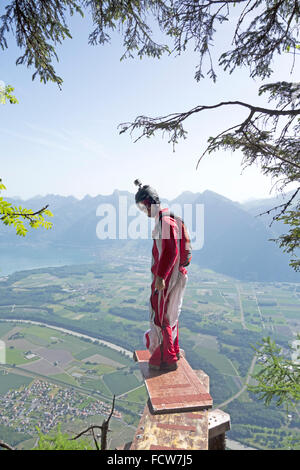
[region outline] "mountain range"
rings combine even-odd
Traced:
[[[48,204],[54,216],[50,219],[54,227],[50,230],[30,230],[25,238],[16,236],[12,227],[0,226],[0,274],[7,274],[17,270],[40,267],[98,262],[102,259],[111,260],[135,256],[150,256],[152,243],[150,221],[145,220],[145,224],[149,224],[148,239],[136,238],[126,238],[126,232],[131,230],[139,216],[135,213],[134,195],[126,191],[115,190],[111,195],[86,196],[80,200],[72,196],[67,197],[58,195],[37,196],[25,201],[18,199],[5,199],[13,204],[25,206],[34,210],[38,210]],[[210,190],[200,193],[184,192],[172,201],[162,200],[165,206],[186,209],[189,216],[187,222],[185,209],[183,214],[191,234],[198,232],[198,240],[192,240],[194,245],[199,248],[199,237],[201,236],[200,249],[194,249],[192,262],[204,268],[208,268],[241,280],[262,281],[299,282],[299,275],[289,265],[290,255],[283,252],[274,241],[268,241],[287,231],[288,227],[279,222],[275,222],[269,227],[274,212],[268,215],[256,217],[261,213],[286,201],[288,196],[259,200],[252,200],[242,204],[231,200]],[[105,208],[110,212],[110,216],[115,219],[116,239],[99,239],[96,232],[102,222],[102,230],[107,214]],[[120,210],[120,200],[124,204]]]

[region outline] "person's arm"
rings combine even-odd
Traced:
[[[177,242],[178,238],[178,229],[177,222],[172,218],[165,215],[162,219],[162,248],[157,269],[157,275],[161,280],[165,280],[172,269],[176,261],[179,254],[178,251],[178,246]],[[158,278],[158,283],[163,284]],[[158,290],[160,290],[158,286]]]

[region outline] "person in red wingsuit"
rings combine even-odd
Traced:
[[[137,206],[150,217],[155,218],[155,225],[152,234],[153,241],[151,270],[152,274],[151,293],[149,305],[150,315],[150,328],[144,335],[144,342],[151,355],[149,362],[149,368],[159,370],[177,370],[177,362],[180,357],[180,351],[178,337],[178,320],[182,306],[183,296],[187,281],[187,271],[186,267],[191,261],[191,248],[189,235],[183,222],[180,218],[171,213],[166,209],[161,208],[160,200],[156,191],[148,185],[143,186],[139,180],[134,180],[139,189],[135,196]]]

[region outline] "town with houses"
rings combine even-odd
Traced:
[[[111,409],[111,405],[99,400],[91,399],[70,388],[64,388],[53,385],[43,380],[34,380],[29,386],[23,387],[17,390],[10,390],[5,394],[0,396],[0,407],[1,411],[0,420],[0,424],[11,427],[17,431],[30,434],[36,434],[36,426],[45,434],[62,422],[72,422],[76,419],[84,419],[90,416],[106,416],[110,414]],[[122,419],[122,414],[115,409],[112,417]]]

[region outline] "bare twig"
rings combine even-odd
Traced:
[[[96,437],[95,438],[94,428],[92,428],[92,433],[95,445],[97,450],[99,450],[99,447]]]
[[[113,397],[113,402],[111,412],[108,418],[103,422],[102,426],[101,443],[101,450],[106,450],[107,446],[107,433],[109,429],[108,428],[110,419],[111,419],[114,410],[115,400],[115,394]]]
[[[106,420],[104,421],[102,425],[92,425],[69,440],[75,440],[92,430],[92,434],[97,451],[98,450],[100,450],[99,447],[96,437],[94,433],[94,429],[100,429],[101,431],[101,450],[106,450],[107,448],[107,433],[111,431],[108,429],[109,423],[114,411],[115,401],[115,394],[113,397],[113,401],[112,408],[110,414]]]
[[[284,207],[283,208],[280,213],[273,217],[273,221],[277,219],[285,212],[287,208],[292,202],[292,201],[298,193],[300,191],[300,187],[299,187],[287,202],[270,209],[255,216],[256,217],[266,214],[270,214],[271,211],[278,209],[282,207]]]
[[[15,450],[13,447],[6,443],[0,440],[0,447],[1,447],[8,450]]]
[[[88,432],[94,429],[98,429],[102,430],[103,428],[102,426],[98,425],[92,425],[90,426],[86,429],[82,431],[74,437],[69,440],[75,440],[77,439]]]

